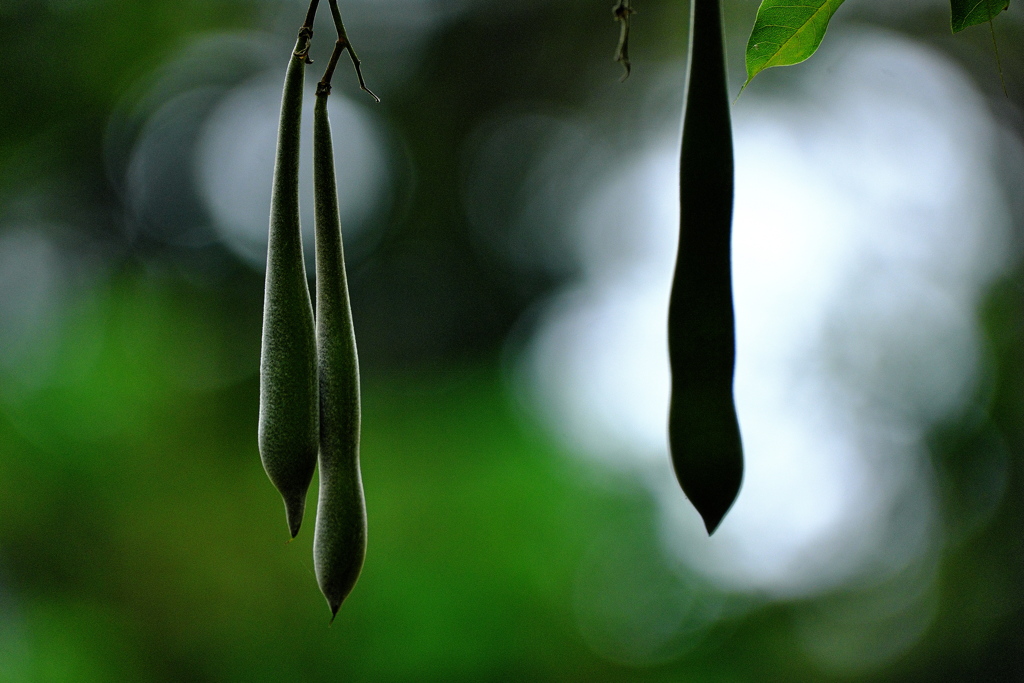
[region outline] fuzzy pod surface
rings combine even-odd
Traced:
[[[319,86],[314,109],[314,174],[317,306],[316,325],[320,399],[319,497],[314,538],[314,567],[318,583],[334,616],[352,589],[361,571],[366,551],[367,522],[359,459],[360,429],[360,390],[358,360],[346,275],[338,205],[332,138],[327,106],[329,87]]]
[[[734,162],[720,0],[691,0],[691,34],[680,165],[680,226],[677,261],[670,298],[668,336],[672,383],[669,417],[669,442],[674,469],[683,491],[701,515],[709,534],[714,532],[737,496],[743,476],[742,446],[734,399],[735,336],[730,257],[734,183]]]
[[[292,538],[298,533],[304,513],[306,495],[315,468],[319,437],[319,408],[314,321],[303,256],[299,212],[299,151],[304,69],[311,31],[302,29],[288,66],[284,84],[271,201],[260,371],[259,450],[264,468],[284,500],[287,522]]]

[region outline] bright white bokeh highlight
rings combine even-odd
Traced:
[[[805,65],[808,87],[777,102],[758,97],[756,86],[745,92],[734,111],[737,186],[733,249],[738,351],[735,391],[746,452],[746,473],[740,496],[715,536],[709,540],[668,466],[665,422],[669,395],[666,314],[678,225],[678,130],[663,131],[630,162],[617,164],[580,202],[575,227],[584,276],[546,305],[522,360],[523,376],[537,411],[574,449],[615,467],[638,471],[659,500],[665,549],[722,589],[782,598],[816,595],[850,581],[882,581],[936,551],[936,506],[922,436],[931,423],[963,406],[977,388],[981,352],[974,311],[986,287],[1008,264],[1009,220],[992,163],[998,130],[982,99],[957,67],[925,48],[889,34],[857,33],[832,38],[833,49]]]
[[[196,153],[196,169],[201,195],[214,219],[214,224],[223,241],[237,254],[256,267],[265,269],[270,200],[280,112],[282,82],[278,71],[244,83],[227,94],[206,120]],[[336,89],[329,99],[329,107],[342,229],[347,239],[354,238],[379,210],[390,191],[386,148],[381,132],[365,112]],[[315,99],[315,80],[308,77],[303,102],[300,159],[300,206],[303,241],[308,264],[312,262],[314,233],[312,179],[312,110]]]

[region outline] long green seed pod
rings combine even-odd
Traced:
[[[743,471],[742,446],[733,395],[735,340],[730,258],[734,171],[729,99],[727,90],[721,6],[719,0],[691,0],[691,38],[680,169],[681,219],[677,261],[669,308],[669,350],[672,375],[669,438],[674,468],[682,489],[701,515],[709,534],[713,533],[739,493]]]
[[[320,413],[319,498],[314,538],[314,566],[319,585],[334,616],[356,583],[365,557],[367,525],[359,462],[360,416],[360,395],[358,361],[346,276],[337,195],[332,139],[327,104],[330,87],[322,84],[318,86],[314,112],[314,171],[317,307],[316,324],[320,394]]]
[[[304,67],[312,31],[304,27],[300,32],[288,67],[284,84],[271,203],[260,374],[259,449],[266,472],[283,497],[287,521],[292,537],[298,533],[304,513],[306,495],[315,468],[319,433],[319,415],[314,322],[302,251],[299,211],[299,149]]]

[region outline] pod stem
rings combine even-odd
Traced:
[[[312,32],[316,12],[320,0],[311,0],[302,28],[308,29]]]
[[[992,17],[990,16],[988,21],[997,67],[1004,96],[1009,99],[999,51],[995,33],[994,30],[994,25]]]
[[[612,9],[614,20],[620,23],[621,28],[619,41],[616,52],[615,61],[621,64],[624,69],[624,73],[619,82],[624,81],[630,76],[631,65],[628,53],[628,45],[630,30],[630,16],[637,11],[631,7],[631,0],[618,0]]]
[[[329,95],[331,90],[331,81],[335,69],[343,51],[347,50],[354,67],[361,89],[373,97],[376,102],[380,103],[380,98],[373,93],[366,85],[361,70],[361,62],[354,50],[346,31],[338,5],[337,0],[329,0],[331,10],[338,37],[328,65],[322,78],[317,86],[316,95]]]
[[[308,54],[313,34],[313,25],[319,1],[320,0],[311,0],[305,19],[298,33],[299,37],[302,41],[293,54],[301,59],[307,64],[314,63]]]

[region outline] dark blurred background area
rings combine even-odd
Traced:
[[[307,3],[299,0],[0,0],[0,682],[57,681],[1022,681],[1024,673],[1024,280],[1024,6],[1016,2],[993,23],[950,35],[946,0],[861,0],[841,7],[818,54],[804,64],[762,73],[734,102],[737,178],[734,253],[738,346],[736,393],[748,465],[739,501],[711,540],[673,479],[664,440],[669,378],[664,323],[679,213],[676,174],[688,31],[688,2],[634,0],[628,80],[612,59],[618,37],[609,1],[341,0],[346,25],[380,105],[360,91],[347,59],[339,65],[330,102],[346,254],[363,381],[362,465],[370,523],[365,571],[333,625],[312,573],[312,518],[289,544],[281,500],[261,468],[256,442],[259,355],[269,198],[282,76]],[[335,38],[322,2],[306,77],[302,208],[307,267],[312,276],[311,99]],[[724,1],[732,92],[744,84],[743,54],[758,2]]]

